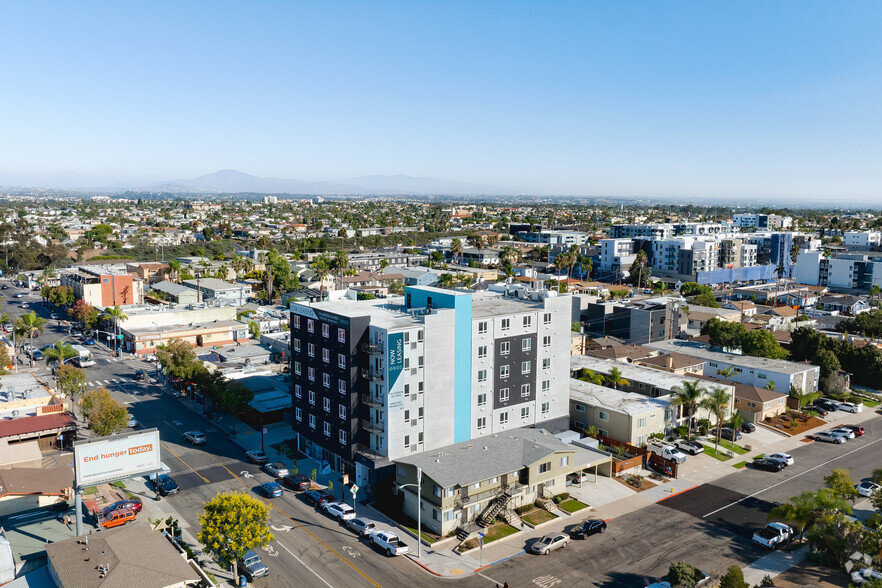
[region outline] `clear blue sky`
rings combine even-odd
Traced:
[[[336,181],[367,174],[404,174],[484,184],[520,192],[560,194],[735,197],[882,198],[882,2],[743,1],[717,2],[538,1],[276,2],[42,2],[4,2],[0,14],[0,175],[41,175],[70,171],[89,176],[165,179],[188,178],[230,167],[253,175]]]

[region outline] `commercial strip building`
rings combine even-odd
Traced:
[[[299,450],[317,459],[327,461],[333,469],[355,474],[356,483],[363,488],[392,473],[390,460],[527,426],[541,426],[555,433],[567,429],[571,297],[516,289],[508,293],[445,290],[431,287],[407,287],[403,297],[364,301],[343,300],[291,305],[292,398]]]
[[[511,521],[516,507],[529,504],[538,498],[547,498],[565,491],[567,474],[585,470],[604,476],[611,476],[611,456],[605,452],[565,443],[544,429],[516,428],[503,433],[497,433],[470,442],[466,441],[395,460],[395,482],[402,499],[402,511],[416,520],[418,510],[422,510],[421,525],[442,537],[458,529],[464,531],[463,537],[492,521],[497,515]],[[418,506],[416,487],[418,468],[422,474],[422,490]]]
[[[232,303],[241,306],[247,303],[252,291],[249,286],[230,283],[216,278],[203,278],[199,279],[187,280],[182,281],[185,286],[196,289],[199,294],[199,301],[215,300],[219,301]]]
[[[250,335],[247,324],[237,320],[236,306],[203,303],[184,306],[173,305],[169,306],[137,306],[123,308],[128,318],[120,323],[119,331],[122,336],[122,350],[139,355],[153,355],[158,346],[174,339],[183,339],[195,347],[211,347],[229,344],[249,339]]]

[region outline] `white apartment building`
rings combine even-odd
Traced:
[[[843,244],[849,248],[870,250],[882,246],[882,232],[878,231],[845,231],[843,239]]]

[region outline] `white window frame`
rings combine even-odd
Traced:
[[[501,379],[505,379],[509,378],[510,374],[510,366],[506,364],[507,365],[501,365],[500,367],[499,376]]]
[[[533,341],[529,338],[526,338],[522,339],[522,352],[529,352],[531,349],[531,341]]]
[[[508,402],[510,398],[509,389],[510,388],[501,388],[499,391],[499,401],[502,402]]]

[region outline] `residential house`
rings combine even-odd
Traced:
[[[746,422],[758,423],[769,417],[785,412],[787,408],[786,401],[789,393],[741,384],[735,384],[735,409],[739,412]]]
[[[645,395],[617,390],[578,380],[573,378],[570,382],[570,425],[572,430],[581,432],[592,426],[596,427],[603,436],[636,446],[643,445],[652,434],[669,434],[672,425],[666,420],[672,414],[669,401],[649,397]]]

